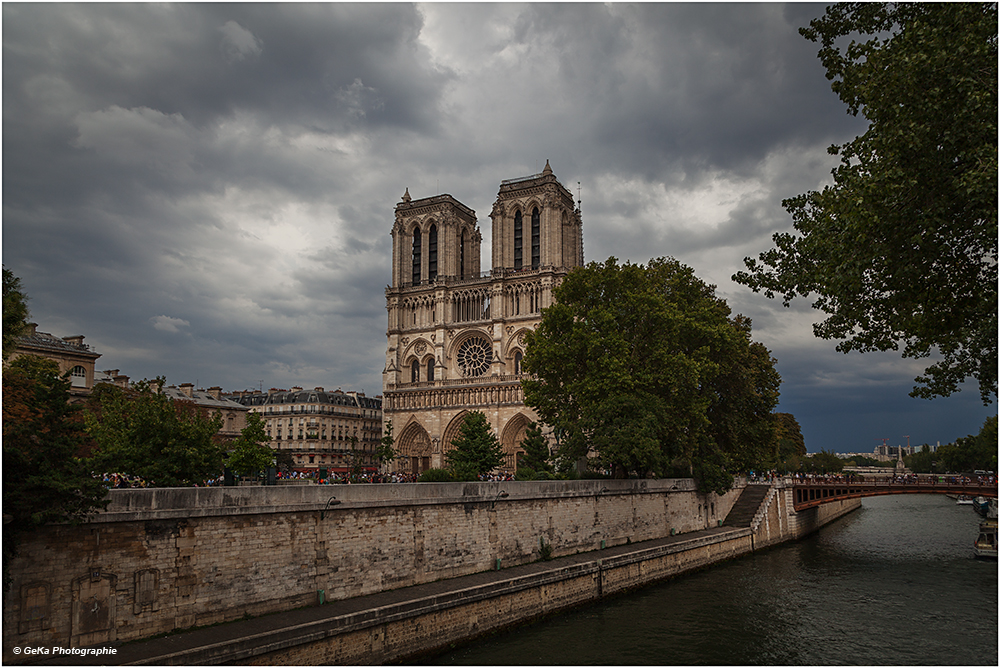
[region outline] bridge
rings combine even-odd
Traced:
[[[997,498],[998,484],[982,484],[977,481],[939,481],[935,478],[926,478],[910,481],[896,481],[889,477],[882,478],[869,478],[853,481],[817,479],[796,480],[793,484],[793,508],[798,511],[825,503],[844,499],[895,494],[928,493],[990,497]]]

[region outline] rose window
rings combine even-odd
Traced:
[[[459,348],[457,358],[459,368],[464,376],[469,377],[481,376],[489,370],[492,350],[490,344],[484,337],[472,337],[463,342]]]

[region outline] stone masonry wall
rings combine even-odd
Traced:
[[[690,480],[575,481],[112,490],[110,507],[86,524],[50,526],[28,537],[11,565],[12,585],[4,601],[4,662],[11,662],[13,645],[81,646],[147,637],[156,634],[315,604],[322,589],[327,599],[341,599],[495,568],[537,560],[542,543],[551,545],[554,556],[661,537],[715,526],[730,510],[739,490],[723,496],[697,494]]]

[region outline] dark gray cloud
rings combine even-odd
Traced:
[[[739,311],[753,318],[757,335],[774,352],[785,380],[781,406],[799,415],[811,448],[870,449],[871,431],[926,432],[925,441],[945,441],[974,430],[989,412],[965,396],[929,404],[904,397],[915,374],[912,364],[893,357],[842,356],[810,335],[816,315],[805,302],[786,310],[730,282],[729,276],[770,244],[770,234],[790,228],[780,200],[827,183],[835,161],[824,149],[864,131],[829,89],[813,45],[796,31],[823,10],[818,5],[728,4],[120,4],[5,4],[3,8],[3,263],[21,277],[40,328],[58,335],[84,334],[102,356],[98,367],[232,389],[300,385],[380,390],[385,340],[384,286],[390,278],[392,210],[407,187],[414,198],[448,192],[476,210],[484,233],[484,269],[489,259],[489,212],[500,180],[541,171],[547,158],[565,186],[582,193],[587,259],[621,258],[639,262],[669,254],[690,265]],[[863,406],[873,424],[851,419]]]

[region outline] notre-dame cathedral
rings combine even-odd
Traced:
[[[571,269],[583,265],[582,218],[570,191],[560,184],[547,162],[541,174],[502,181],[492,211],[492,269],[484,272],[480,269],[481,236],[475,212],[448,194],[412,200],[407,190],[394,210],[392,282],[386,289],[388,319],[386,365],[383,374],[383,418],[393,426],[396,470],[417,473],[442,466],[468,411],[483,411],[504,447],[506,471],[514,471],[526,426],[538,417],[524,403],[520,380],[526,333],[538,325],[542,309],[552,303],[552,290]]]

